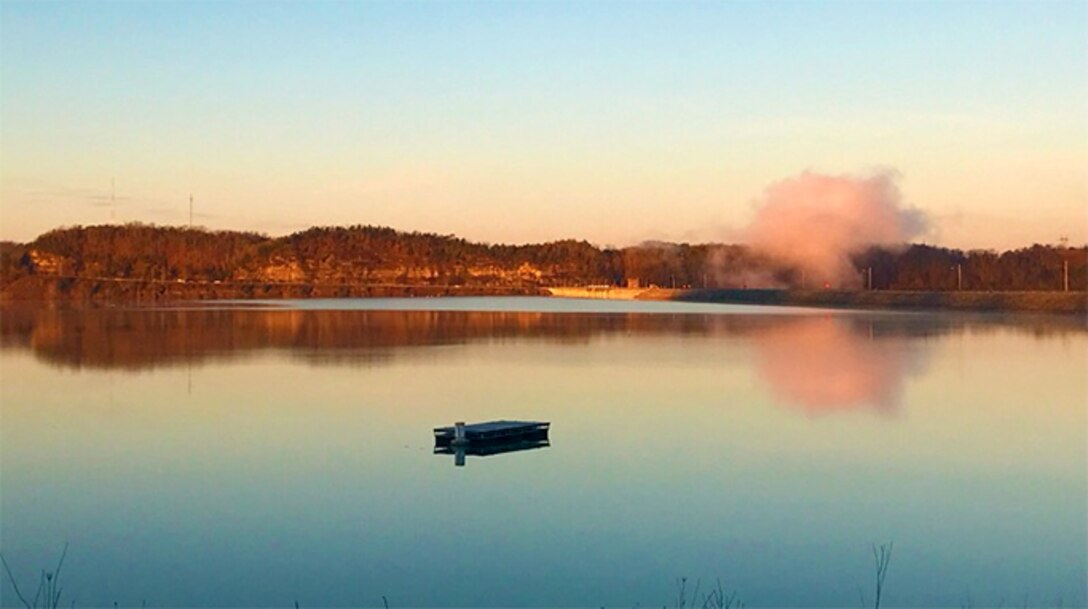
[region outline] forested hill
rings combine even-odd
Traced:
[[[576,284],[611,276],[611,255],[587,243],[570,240],[538,245],[512,246],[474,243],[451,236],[401,232],[382,227],[315,228],[276,239],[253,233],[133,225],[57,229],[24,246],[8,246],[2,272],[6,281],[24,274],[173,281],[270,282],[275,283],[359,283],[441,285],[540,284]]]
[[[567,240],[533,245],[493,245],[471,242],[453,236],[408,232],[373,226],[314,228],[275,239],[261,234],[132,224],[65,228],[47,232],[29,244],[0,243],[0,280],[6,288],[29,277],[72,277],[85,279],[185,283],[455,286],[532,288],[545,286],[598,284],[621,285],[636,279],[641,286],[684,287],[800,287],[804,280],[809,287],[857,288],[862,281],[811,277],[740,245],[651,243],[621,249],[601,248],[584,241]],[[954,250],[913,244],[895,251],[876,248],[852,256],[857,272],[872,267],[874,289],[923,290],[956,290],[958,267],[964,290],[1060,290],[1063,286],[1063,265],[1068,264],[1071,290],[1085,290],[1088,249],[1037,245],[1007,252]]]

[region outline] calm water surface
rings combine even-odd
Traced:
[[[858,606],[859,586],[871,601],[872,543],[895,540],[885,606],[1084,606],[1087,562],[1086,410],[1088,336],[1083,320],[824,311],[681,304],[486,298],[243,303],[170,310],[2,310],[0,362],[0,534],[4,556],[28,583],[70,541],[64,595],[80,606],[287,606],[381,606],[383,594],[393,606],[673,606],[676,577],[721,582],[752,606]],[[501,418],[551,421],[550,447],[454,462],[453,456],[433,454],[432,427]],[[17,603],[5,581],[3,603]]]

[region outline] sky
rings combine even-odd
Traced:
[[[961,248],[1011,248],[1043,243],[1088,241],[1088,3],[1082,2],[230,2],[5,2],[0,3],[0,239],[25,241],[57,226],[129,222],[188,224],[191,193],[195,225],[282,235],[314,225],[376,224],[510,244],[579,237],[600,245],[628,245],[646,240],[731,241],[743,233],[765,188],[808,171],[840,176],[893,171],[904,203],[927,214],[930,228],[920,241]]]

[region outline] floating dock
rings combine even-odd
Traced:
[[[456,445],[467,445],[496,442],[510,442],[520,439],[529,439],[539,437],[547,437],[550,426],[548,422],[498,420],[484,423],[466,424],[461,421],[450,427],[435,428],[434,432],[436,447]]]
[[[484,456],[548,447],[550,445],[548,437],[550,426],[548,422],[500,420],[482,423],[470,424],[459,422],[453,426],[434,429],[435,445],[434,454],[453,454],[456,458],[456,465],[463,466],[465,455]]]

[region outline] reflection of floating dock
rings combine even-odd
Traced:
[[[508,421],[503,420],[467,425],[460,422],[451,427],[434,428],[435,454],[455,454],[455,464],[463,467],[465,455],[484,456],[541,448],[549,446],[548,434],[551,423],[526,421]]]
[[[476,456],[487,456],[504,453],[548,447],[551,443],[546,439],[539,440],[521,440],[513,442],[474,444],[463,446],[436,446],[433,454],[461,454]]]

